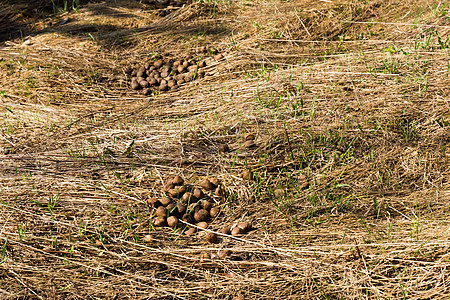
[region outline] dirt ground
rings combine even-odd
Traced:
[[[295,0],[189,1],[179,8],[149,1],[40,1],[0,1],[0,299],[448,299],[450,295],[450,222],[448,218],[450,200],[450,5],[444,1],[380,0],[317,1]],[[190,185],[197,186],[206,178],[218,178],[220,192],[206,192],[220,213],[209,221],[209,226],[188,237],[183,222],[177,228],[157,227],[149,199],[165,197],[165,179],[179,174]],[[126,66],[136,68],[159,57],[177,60],[189,55],[205,62],[205,75],[166,91],[153,91],[149,96],[131,88]],[[251,222],[252,230],[240,235],[220,234],[213,244],[205,240],[206,234],[244,222]]]

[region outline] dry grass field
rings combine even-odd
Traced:
[[[447,1],[429,0],[194,0],[162,17],[163,7],[133,0],[81,1],[0,1],[0,299],[450,299],[450,6]],[[176,174],[195,187],[205,178],[218,178],[223,193],[209,193],[211,201],[221,212],[209,221],[209,226],[188,237],[183,222],[174,228],[156,226],[149,199],[165,197],[164,181]],[[149,96],[132,89],[125,68],[151,63],[160,56],[177,60],[190,55],[206,62],[205,75],[169,91],[153,91]],[[217,243],[206,242],[205,235],[242,222],[250,222],[253,229],[242,235],[219,234]],[[254,143],[248,143],[249,135],[254,135]]]

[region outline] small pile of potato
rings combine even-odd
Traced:
[[[189,55],[181,59],[169,59],[159,58],[154,61],[147,62],[134,68],[130,66],[125,67],[124,72],[131,77],[130,87],[134,90],[142,90],[144,95],[149,95],[155,91],[160,91],[175,90],[179,85],[206,76],[203,68],[207,65],[205,61],[197,61],[193,56]]]
[[[170,6],[175,7],[181,7],[186,4],[186,1],[178,0],[141,0],[140,2],[144,4],[153,5],[157,6],[158,7],[166,7]]]
[[[220,209],[212,198],[207,195],[207,192],[213,192],[218,197],[222,198],[224,194],[219,181],[217,178],[206,178],[201,181],[198,186],[186,184],[180,175],[168,177],[165,182],[164,191],[167,197],[159,198],[150,197],[147,201],[148,205],[155,208],[153,222],[154,227],[161,227],[168,226],[172,228],[183,228],[185,235],[190,236],[194,235],[197,231],[197,227],[186,226],[186,224],[192,224],[203,229],[207,229],[208,225],[208,221],[217,217],[220,213]],[[232,228],[225,226],[218,233],[236,236],[247,232],[251,229],[251,225],[247,222],[242,222]],[[208,232],[205,237],[208,242],[213,243],[217,242],[217,234],[213,232]]]

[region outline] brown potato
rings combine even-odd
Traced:
[[[241,174],[241,177],[246,180],[250,179],[251,177],[251,171],[249,170],[243,170]]]
[[[219,207],[212,207],[210,210],[210,214],[211,218],[214,218],[218,216],[220,212],[220,211]]]
[[[141,88],[140,84],[136,81],[134,80],[135,81],[131,81],[131,87],[133,90],[137,90]]]
[[[209,213],[208,211],[204,209],[200,209],[199,211],[195,212],[194,217],[194,219],[198,222],[206,221],[209,217]]]
[[[186,236],[193,236],[196,232],[196,228],[192,227],[190,228],[184,232]]]
[[[251,228],[251,224],[248,222],[241,222],[237,224],[237,228],[238,227],[242,229],[242,233],[244,233],[248,232]]]
[[[220,183],[217,177],[213,177],[209,179],[209,180],[215,188],[216,187],[220,184]]]
[[[182,219],[184,222],[192,224],[194,221],[194,217],[190,214],[184,214],[182,217]]]
[[[165,78],[169,76],[169,73],[165,71],[162,71],[160,75],[161,75],[162,78]]]
[[[247,141],[251,140],[255,140],[256,137],[255,134],[251,133],[248,133],[244,135],[244,140]]]
[[[195,188],[193,193],[195,198],[200,199],[202,199],[204,196],[204,194],[202,190],[198,188]]]
[[[243,229],[237,226],[235,227],[231,230],[231,235],[233,236],[237,236],[243,233],[242,230]]]
[[[168,198],[166,197],[162,197],[164,198],[160,198],[159,201],[159,203],[160,201],[162,205],[165,206],[169,205],[172,201]]]
[[[167,223],[169,227],[173,228],[177,227],[179,223],[178,218],[177,218],[174,216],[169,216],[171,217],[167,218]]]
[[[208,223],[204,221],[197,223],[196,225],[201,228],[203,229],[207,229],[208,227]]]
[[[227,226],[223,227],[223,228],[219,230],[219,234],[220,233],[228,235],[231,233],[231,230],[229,226]]]
[[[210,201],[206,200],[202,200],[201,203],[202,207],[206,210],[209,211],[212,207],[212,203]]]
[[[224,193],[221,187],[220,186],[216,188],[215,191],[215,195],[219,197],[223,197],[224,195]]]
[[[185,71],[185,67],[181,64],[177,66],[177,69],[178,73],[183,73]]]
[[[173,183],[174,176],[170,175],[171,176],[168,176],[164,182],[165,185],[172,184],[173,184],[172,181]]]
[[[224,250],[219,250],[218,252],[218,256],[220,259],[224,259],[232,254],[231,250],[227,249],[222,249]]]
[[[155,212],[155,215],[159,217],[166,217],[167,215],[167,209],[163,206],[161,206],[157,208]]]
[[[212,184],[208,178],[206,178],[202,180],[199,185],[204,189],[207,191],[213,190],[214,188],[213,184]]]
[[[177,206],[177,210],[178,214],[182,215],[183,214],[185,213],[187,208],[184,204],[180,203],[178,203]]]
[[[172,203],[170,203],[166,208],[169,214],[173,214],[177,212],[176,209],[176,204]]]
[[[157,198],[151,197],[147,199],[147,203],[149,206],[157,208],[157,207],[161,206],[161,203]]]
[[[204,61],[202,61],[198,63],[198,67],[201,68],[207,67],[206,66],[206,62]]]
[[[229,146],[226,144],[219,144],[218,148],[219,152],[225,153],[229,151]]]
[[[201,53],[205,53],[207,50],[206,46],[202,46],[198,48],[198,52]]]
[[[124,69],[124,71],[127,75],[131,75],[133,70],[130,66],[126,66]]]
[[[206,241],[210,243],[216,243],[218,239],[217,234],[212,232],[208,232],[205,237]]]
[[[188,207],[188,211],[192,213],[196,213],[197,212],[201,209],[201,205],[197,203],[193,202],[195,203],[191,203]]]
[[[154,64],[155,68],[159,68],[163,65],[163,61],[160,59],[154,62]]]
[[[139,85],[140,83],[141,87],[146,88],[148,88],[149,84],[146,80],[141,80],[140,82],[139,80]]]
[[[177,185],[175,186],[180,186],[184,184],[184,180],[181,176],[177,175],[172,179],[172,184]]]
[[[150,88],[146,88],[144,89],[143,90],[143,94],[147,96],[150,95],[151,95],[152,91],[152,89]]]
[[[173,80],[169,80],[167,84],[170,89],[174,88],[175,86],[176,88],[176,82]]]
[[[148,234],[144,236],[143,241],[148,243],[149,242],[153,241],[153,236],[149,234]]]
[[[224,58],[223,54],[220,53],[214,56],[215,61],[216,60],[220,60]]]
[[[154,226],[158,227],[162,227],[166,225],[166,219],[165,217],[161,217],[159,216],[155,218],[154,217],[153,222]]]
[[[194,196],[191,192],[186,192],[186,194],[185,192],[181,198],[182,201],[186,203],[190,203],[195,201],[196,200]]]
[[[167,91],[168,87],[167,84],[161,84],[159,88],[160,91]]]
[[[172,183],[168,183],[164,186],[164,190],[166,193],[170,190],[175,188],[175,187]]]
[[[186,192],[186,188],[183,186],[176,186],[172,189],[169,189],[167,192],[169,196],[174,198],[178,198],[182,197],[185,192]]]
[[[191,65],[187,67],[187,69],[189,72],[193,72],[193,71],[197,70],[197,66],[195,65]]]

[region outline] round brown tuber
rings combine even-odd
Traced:
[[[147,96],[150,95],[151,95],[152,91],[152,89],[150,88],[146,88],[143,90],[143,94]]]
[[[181,215],[185,213],[186,211],[186,206],[184,204],[180,203],[178,203],[177,206],[177,213]]]
[[[224,153],[228,152],[229,150],[229,146],[226,144],[219,144],[218,148],[219,152]]]
[[[169,227],[173,228],[177,227],[179,223],[178,218],[177,218],[174,216],[169,216],[171,217],[167,218],[167,223]]]
[[[186,203],[189,203],[193,201],[194,199],[194,197],[192,193],[188,192],[186,192],[186,194],[185,192],[181,198],[182,201]]]
[[[202,180],[199,185],[204,189],[207,191],[213,190],[214,188],[213,184],[206,178]]]
[[[223,227],[223,228],[219,230],[219,233],[229,235],[231,232],[231,230],[229,226],[227,226]]]
[[[152,207],[157,207],[161,205],[160,201],[157,198],[151,197],[147,199],[147,204]]]
[[[159,217],[166,217],[167,215],[167,209],[163,206],[161,206],[157,208],[155,212],[155,215]]]
[[[176,204],[172,203],[170,203],[170,204],[166,206],[167,212],[170,214],[176,214],[177,212],[176,208]]]
[[[163,61],[160,59],[154,62],[154,64],[155,68],[159,68],[163,65]]]
[[[231,230],[231,235],[233,236],[237,236],[243,233],[242,230],[243,229],[237,226],[235,227]]]
[[[177,175],[172,179],[172,184],[177,185],[175,186],[180,186],[184,184],[184,180],[181,176]]]
[[[251,171],[249,170],[243,170],[241,174],[241,177],[246,180],[249,180],[251,177]]]
[[[154,226],[158,227],[162,227],[166,225],[166,218],[164,217],[159,216],[155,218],[154,217],[153,222]]]
[[[241,222],[237,224],[237,228],[238,227],[242,229],[242,233],[244,233],[248,232],[251,228],[251,224],[248,222]]]
[[[187,213],[182,216],[182,221],[187,222],[185,223],[190,223],[190,224],[194,223],[194,218],[191,214],[187,214]]]
[[[209,213],[208,211],[204,209],[201,209],[194,214],[194,219],[198,222],[206,221],[209,217]]]
[[[204,221],[202,222],[197,223],[197,225],[199,228],[206,229],[208,228],[208,223]]]
[[[153,236],[149,234],[148,234],[144,236],[143,241],[148,243],[149,242],[153,241]]]
[[[204,197],[204,194],[202,190],[198,188],[195,188],[193,194],[195,198],[200,199]]]
[[[219,207],[212,207],[210,210],[210,214],[211,218],[214,218],[218,216],[220,212],[220,211]]]
[[[131,83],[131,87],[133,90],[137,90],[141,88],[140,84],[135,80],[132,80]]]
[[[127,75],[131,75],[131,74],[133,70],[130,66],[126,66],[124,69],[124,71]]]
[[[186,236],[191,236],[195,234],[196,232],[196,228],[192,227],[188,229],[184,232]]]
[[[202,200],[201,203],[202,207],[206,210],[209,211],[212,207],[212,203],[210,201],[206,200]]]
[[[159,203],[160,201],[162,205],[165,206],[169,205],[172,201],[168,198],[166,197],[162,197],[164,198],[160,198],[159,201]]]
[[[206,241],[210,243],[216,243],[218,239],[217,234],[212,232],[208,232],[205,237]]]
[[[212,184],[214,187],[214,188],[218,186],[220,183],[217,177],[213,177],[209,179]]]
[[[232,254],[231,250],[227,249],[222,249],[224,250],[219,250],[218,252],[218,256],[220,259],[224,259]]]
[[[224,195],[224,193],[221,187],[220,186],[216,188],[215,191],[215,195],[219,197],[223,197]]]
[[[256,137],[255,134],[251,133],[248,133],[244,135],[244,140],[247,141],[251,140],[255,140]]]

